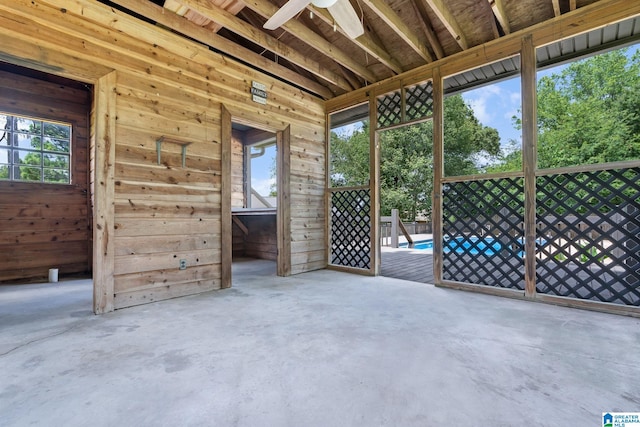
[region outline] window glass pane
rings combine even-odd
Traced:
[[[19,134],[15,133],[14,136],[14,146],[21,148],[34,149],[41,149],[41,143],[42,141],[40,136],[37,136],[25,134]]]
[[[0,180],[58,183],[71,184],[71,137],[72,129],[70,124],[54,123],[36,119],[14,116],[7,113],[0,113]]]
[[[56,168],[69,169],[69,156],[52,154],[46,154],[46,152],[43,156],[44,164],[43,162],[44,167],[50,167]]]
[[[44,145],[43,149],[47,151],[51,151],[65,153],[69,153],[70,144],[68,140],[49,138],[45,137],[44,141]]]
[[[60,169],[44,169],[44,182],[57,183],[70,183],[69,175],[69,171]]]
[[[41,169],[39,168],[19,166],[14,166],[14,179],[24,181],[37,181],[37,182],[41,181]]]
[[[40,167],[42,163],[41,162],[41,154],[37,152],[33,152],[20,150],[14,150],[14,154],[13,158],[14,160],[14,164],[31,165]]]
[[[10,138],[11,120],[11,116],[3,114],[0,114],[0,146],[10,145]]]
[[[251,146],[249,151],[250,157],[250,172],[251,178],[250,189],[251,193],[250,198],[250,208],[272,208],[277,206],[277,152],[275,143],[257,145]]]
[[[5,164],[9,164],[10,162],[9,160],[11,151],[5,148],[0,147],[0,163]]]
[[[70,126],[61,124],[49,123],[44,123],[44,135],[50,137],[62,139],[70,139]]]
[[[18,131],[31,133],[34,134],[41,134],[42,121],[40,121],[27,118],[19,117],[14,117],[14,129]]]

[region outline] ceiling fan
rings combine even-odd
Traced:
[[[263,27],[269,30],[273,30],[279,27],[292,18],[310,4],[320,8],[327,8],[329,12],[334,19],[336,24],[340,26],[343,30],[350,38],[355,39],[364,33],[364,29],[359,17],[351,4],[349,0],[289,0],[265,23]]]

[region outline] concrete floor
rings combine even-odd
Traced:
[[[600,426],[602,411],[640,411],[640,320],[636,319],[450,290],[396,279],[365,277],[330,271],[320,271],[278,279],[272,263],[259,262],[234,265],[234,288],[131,308],[100,316],[91,315],[91,282],[85,281],[0,287],[0,425],[5,426],[370,426]]]

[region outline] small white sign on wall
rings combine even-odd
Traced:
[[[267,101],[267,96],[266,85],[258,82],[252,81],[251,92],[253,101],[261,104],[266,105]]]

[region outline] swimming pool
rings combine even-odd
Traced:
[[[475,255],[482,254],[487,256],[491,256],[503,249],[503,245],[496,239],[492,237],[486,237],[482,238],[477,236],[462,236],[446,240],[443,250],[446,253],[453,251],[460,254],[468,254]],[[422,240],[414,243],[413,249],[424,250],[433,250],[433,240]],[[408,243],[403,243],[398,246],[402,248],[408,248]]]
[[[482,252],[487,255],[494,255],[496,250],[497,251],[501,249],[501,244],[492,238],[486,238],[478,242],[479,238],[475,237],[459,237],[448,241],[447,240],[444,250],[445,253],[450,252],[453,250],[458,253],[463,253],[478,254]],[[433,249],[433,240],[415,241],[412,249],[422,250]],[[399,245],[400,248],[409,248],[407,242]]]

